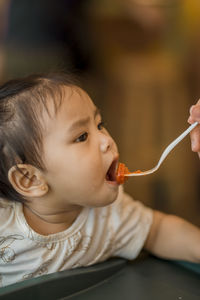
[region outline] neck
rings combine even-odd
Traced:
[[[51,214],[41,214],[36,211],[28,206],[24,205],[23,209],[26,220],[29,225],[33,230],[42,235],[47,235],[57,233],[65,230],[71,226],[72,224],[76,219],[80,213],[82,209],[82,207],[77,207],[76,209],[59,213]]]

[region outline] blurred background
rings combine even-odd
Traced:
[[[13,1],[8,0],[0,0],[0,83],[12,78],[27,75],[34,72],[55,71],[69,71],[78,74],[87,91],[101,110],[108,129],[118,144],[121,161],[127,164],[130,170],[145,170],[154,167],[165,147],[189,126],[187,122],[190,106],[200,98],[200,0],[194,0],[28,0]],[[191,152],[189,136],[170,154],[157,173],[145,177],[131,178],[125,185],[125,190],[145,204],[168,213],[175,213],[200,226],[200,166],[198,156]]]

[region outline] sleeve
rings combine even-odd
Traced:
[[[145,206],[139,201],[135,201],[121,189],[118,198],[114,204],[111,215],[112,215],[110,219],[112,223],[111,225],[114,236],[113,237],[113,250],[112,256],[116,256],[121,257],[128,259],[134,259],[139,253],[143,247],[149,232],[152,223],[153,217],[153,210]]]

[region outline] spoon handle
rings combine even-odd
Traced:
[[[138,172],[134,172],[127,174],[124,175],[127,176],[140,176],[147,175],[151,174],[157,170],[168,155],[177,144],[184,139],[184,137],[188,135],[198,124],[198,122],[196,122],[191,125],[179,136],[171,143],[168,146],[164,151],[161,156],[156,166],[153,168],[149,170],[145,171]]]

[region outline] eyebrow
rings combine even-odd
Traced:
[[[90,117],[86,117],[88,118],[78,119],[80,120],[76,121],[70,126],[69,131],[72,131],[89,123],[90,119]],[[96,109],[94,111],[94,120],[98,114],[99,115],[100,115],[100,111],[96,106]]]

